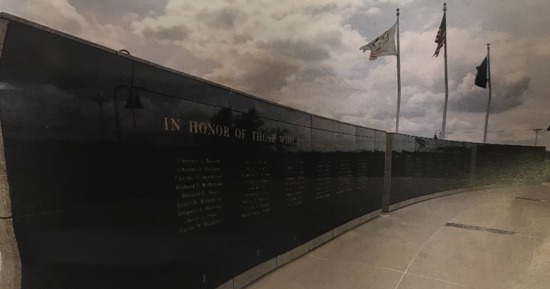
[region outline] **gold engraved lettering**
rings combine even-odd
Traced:
[[[199,123],[199,133],[202,134],[206,134],[208,130],[208,126],[203,122]]]
[[[260,142],[272,143],[276,143],[276,134],[268,134],[264,132],[252,131],[252,137],[253,141]]]
[[[235,137],[239,139],[245,139],[247,130],[243,129],[236,128],[234,132]]]
[[[230,128],[227,126],[220,125],[207,122],[189,121],[189,132],[194,134],[213,135],[223,137],[230,137],[229,130],[230,132]]]
[[[197,133],[198,122],[194,121],[189,121],[189,132],[192,133]]]
[[[168,117],[164,117],[164,131],[180,131],[181,129],[181,119]]]
[[[279,136],[279,142],[283,144],[292,145],[290,144],[295,144],[297,143],[297,139],[284,136]]]
[[[229,127],[225,126],[224,127],[224,135],[222,136],[227,137],[229,138],[230,137],[229,132]]]
[[[216,125],[216,126],[211,123],[207,123],[208,127],[208,134],[211,135],[221,135],[222,133],[222,127]]]

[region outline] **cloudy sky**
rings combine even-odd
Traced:
[[[432,57],[436,46],[434,39],[442,17],[443,1],[419,0],[130,0],[1,0],[0,10],[115,49],[128,49],[134,56],[229,86],[265,99],[346,122],[389,131],[395,131],[396,89],[396,56],[381,57],[375,61],[368,61],[369,52],[363,54],[359,48],[385,31],[396,21],[395,9],[400,8],[402,91],[400,133],[431,137],[441,128],[444,94],[444,59]],[[538,137],[538,144],[550,148],[550,132],[546,131],[550,122],[550,21],[547,16],[550,6],[549,0],[506,1],[502,0],[447,0],[449,100],[447,122],[447,139],[482,142],[488,91],[474,86],[476,68],[487,54],[486,43],[491,43],[493,99],[487,142],[532,145],[535,140],[534,128],[543,128]]]

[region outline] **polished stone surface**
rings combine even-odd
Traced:
[[[540,185],[489,189],[464,193],[435,199],[409,206],[380,217],[353,229],[293,262],[269,274],[247,287],[249,289],[268,289],[283,288],[298,289],[341,288],[412,289],[459,289],[463,288],[486,289],[539,289],[548,288],[550,281],[550,183]]]
[[[131,56],[104,49],[10,18],[2,47],[0,67],[0,83],[5,84],[0,97],[1,138],[0,157],[5,155],[6,171],[0,158],[0,219],[8,219],[17,241],[23,289],[61,288],[96,289],[129,288],[138,289],[215,288],[232,280],[237,285],[243,285],[275,267],[276,258],[283,262],[287,252],[308,243],[308,250],[335,236],[331,230],[382,208],[382,199],[385,132],[351,125],[281,106],[210,82],[144,62]],[[0,234],[0,251],[14,251],[15,243],[3,246],[6,234]]]

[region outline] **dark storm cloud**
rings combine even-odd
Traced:
[[[426,116],[427,115],[426,110],[425,108],[414,106],[413,107],[409,106],[404,106],[404,107],[400,113],[400,116],[407,118],[421,118]]]
[[[253,37],[251,35],[247,34],[236,34],[238,35],[234,35],[233,40],[234,42],[232,43],[237,44],[242,44],[251,41],[253,41]]]
[[[449,109],[454,111],[463,112],[478,112],[478,113],[486,111],[487,99],[487,93],[485,90],[481,91],[476,89],[476,90],[469,93],[465,95],[459,96],[458,99],[450,96],[449,103]]]
[[[352,14],[345,22],[351,26],[351,28],[359,32],[361,36],[367,39],[372,39],[390,27],[396,19],[395,9],[400,7],[400,25],[402,32],[407,31],[414,31],[423,30],[425,25],[432,17],[436,19],[440,17],[432,14],[441,9],[440,4],[434,5],[433,0],[429,0],[431,6],[422,6],[415,3],[417,2],[399,4],[383,1],[380,2],[375,5],[369,5],[359,8],[359,13]],[[418,21],[419,16],[426,20],[422,22]],[[377,9],[380,13],[374,13],[373,8]]]
[[[326,13],[333,13],[337,12],[338,8],[337,4],[335,3],[328,3],[326,4],[317,6],[307,7],[304,12],[305,14],[309,14],[310,15],[315,16]]]
[[[377,108],[376,111],[372,114],[372,118],[375,120],[379,120],[384,121],[391,120],[395,118],[395,113],[394,108],[388,105]]]
[[[259,58],[254,61],[254,67],[250,67],[243,77],[251,87],[251,91],[260,95],[269,92],[279,90],[287,85],[287,80],[289,76],[295,73],[299,70],[298,66],[287,62],[265,59],[267,58]]]
[[[171,27],[160,27],[156,28],[146,27],[143,31],[143,35],[147,38],[151,38],[159,40],[172,40],[179,41],[183,40],[187,38],[191,32],[187,27],[183,26],[175,26]]]
[[[485,13],[483,16],[483,26],[484,30],[502,31],[517,36],[523,36],[527,35],[536,36],[547,36],[550,28],[550,23],[548,20],[548,0],[530,0],[528,1],[511,1],[505,5],[500,5],[496,6],[494,2],[483,2],[476,5],[482,6]]]
[[[319,61],[324,60],[329,58],[330,56],[329,52],[313,43],[309,43],[305,41],[301,41],[283,40],[276,40],[265,42],[258,42],[257,47],[263,50],[270,54],[278,54],[286,56],[296,60],[315,61]]]
[[[83,29],[83,27],[81,23],[75,19],[67,19],[65,23],[64,23],[66,26],[66,32],[70,34],[77,35],[81,33]]]
[[[527,96],[527,92],[530,86],[529,85],[532,78],[524,77],[509,86],[505,86],[505,90],[501,91],[499,94],[502,98],[497,99],[494,106],[492,106],[492,111],[498,112],[502,112],[520,105],[524,103]]]
[[[121,23],[125,15],[132,14],[145,16],[146,15],[158,15],[163,12],[168,0],[157,0],[153,1],[145,0],[127,0],[107,1],[85,0],[68,0],[68,3],[75,7],[75,8],[79,14],[86,15],[87,17],[92,16],[96,18],[103,23]]]
[[[530,84],[531,79],[527,77],[522,77],[519,81],[515,82],[512,86],[508,87],[507,90],[502,93],[503,97],[507,99],[512,98],[520,97],[521,96],[526,92],[529,87],[529,82]]]
[[[215,28],[222,29],[230,29],[234,28],[237,20],[241,17],[245,17],[245,14],[241,11],[237,9],[231,8],[223,8],[223,9],[211,11],[212,10],[204,10],[198,13],[195,18],[197,22],[201,23],[205,23]]]
[[[198,57],[195,53],[174,43],[170,42],[150,41],[148,44],[148,49],[146,51],[142,51],[142,57],[149,59],[159,59],[158,64],[181,71],[197,75],[204,75],[212,72],[215,68],[219,66],[219,63],[211,59],[206,59]]]
[[[297,81],[300,82],[312,82],[317,79],[320,78],[329,77],[335,77],[336,75],[332,68],[327,66],[323,66],[319,68],[307,68],[302,70],[301,73],[297,75]]]
[[[326,32],[319,33],[316,35],[313,41],[313,45],[319,45],[323,47],[327,47],[327,49],[332,49],[330,50],[337,52],[334,50],[339,49],[345,47],[344,42],[344,36],[341,31],[324,31]]]
[[[524,77],[508,86],[498,81],[493,84],[493,94],[491,106],[491,113],[500,113],[522,105],[525,101],[526,93],[529,88],[530,78]],[[465,95],[460,96],[455,100],[450,100],[450,104],[449,108],[454,111],[465,112],[481,113],[486,111],[488,94],[487,90],[476,89]]]

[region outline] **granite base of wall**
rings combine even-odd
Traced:
[[[0,289],[21,289],[21,261],[19,251],[14,232],[9,187],[7,176],[6,160],[5,158],[2,126],[0,123]],[[0,19],[0,37],[6,30],[7,22]],[[1,53],[3,43],[2,39],[0,39],[0,51]]]
[[[340,226],[335,228],[328,232],[319,236],[314,239],[295,248],[259,265],[254,267],[223,284],[217,287],[217,289],[239,289],[243,288],[274,270],[281,267],[302,256],[331,240],[348,231],[381,215],[382,211],[378,210],[350,221]]]
[[[0,219],[0,288],[5,289],[21,289],[21,265],[18,248],[15,239],[11,217],[6,219]]]
[[[394,211],[407,206],[415,204],[421,202],[433,199],[447,196],[462,193],[476,191],[491,189],[501,187],[503,185],[491,184],[489,185],[484,185],[472,187],[453,190],[444,191],[435,193],[414,198],[401,202],[396,203],[389,206],[389,212]]]

